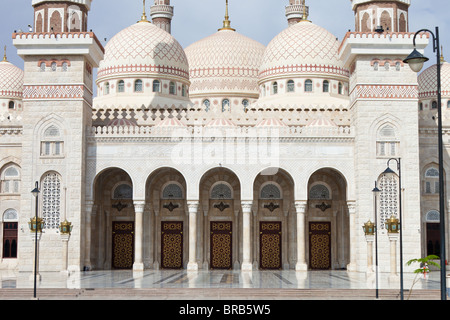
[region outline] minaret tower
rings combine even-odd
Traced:
[[[286,7],[286,16],[288,21],[288,25],[290,26],[299,22],[303,20],[306,20],[309,14],[309,7],[305,5],[306,0],[289,0],[290,5]]]
[[[411,4],[411,0],[393,0],[389,1],[381,0],[352,0],[352,8],[355,13],[356,32],[372,32],[376,31],[379,32],[383,31],[392,32],[408,32],[409,30],[408,24],[409,20],[408,11]]]
[[[39,271],[56,270],[61,267],[61,271],[79,270],[86,265],[85,248],[91,244],[85,234],[90,228],[90,211],[86,209],[86,182],[87,132],[92,125],[92,114],[94,70],[103,58],[104,49],[94,33],[87,30],[87,17],[93,0],[75,0],[71,1],[55,0],[33,0],[35,22],[34,32],[14,33],[12,37],[18,54],[24,61],[23,110],[22,121],[23,125],[22,156],[21,209],[24,213],[20,218],[20,225],[27,225],[31,215],[35,212],[34,200],[28,189],[38,181],[40,191],[38,208],[40,217],[44,219],[44,231],[38,245],[46,249],[40,251]],[[21,255],[20,270],[25,271],[33,270],[32,251],[23,250]],[[65,219],[74,225],[70,241],[59,234],[59,226]],[[19,233],[19,243],[26,247],[31,247],[29,232]]]
[[[155,0],[155,4],[151,8],[151,17],[152,23],[171,34],[171,22],[174,15],[174,7],[170,5],[170,0]]]

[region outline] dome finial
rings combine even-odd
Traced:
[[[309,21],[308,19],[309,9],[309,7],[307,11],[306,0],[303,0],[303,5],[302,3],[303,11],[302,20],[300,21]]]
[[[443,51],[443,46],[441,46],[441,52],[440,61],[442,65],[444,62],[446,62],[444,58]]]
[[[146,0],[143,0],[143,13],[140,21],[138,22],[145,22],[149,23],[149,21],[147,19],[145,7],[146,3]]]
[[[225,19],[223,23],[223,28],[219,29],[219,31],[224,30],[230,30],[235,31],[235,29],[231,28],[231,23],[229,19],[228,10],[228,0],[226,0],[226,8]]]
[[[3,62],[7,62],[8,60],[7,61],[7,56],[6,51],[7,47],[5,44],[4,49],[4,53]]]

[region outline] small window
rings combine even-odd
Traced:
[[[57,69],[57,65],[56,62],[52,62],[51,67],[51,68],[54,73]]]
[[[281,199],[281,192],[279,188],[274,184],[267,184],[261,189],[260,194],[260,199]]]
[[[160,86],[160,81],[158,80],[154,80],[153,83],[153,92],[160,92],[161,84]]]
[[[187,92],[186,87],[185,85],[182,85],[182,96],[185,97],[187,96]]]
[[[122,184],[118,186],[117,186],[114,191],[113,194],[113,199],[132,199],[133,194],[133,190],[132,187],[127,184]]]
[[[374,71],[378,71],[379,69],[379,62],[375,62],[374,65]]]
[[[386,62],[384,66],[386,71],[389,71],[390,69],[390,63],[388,62]]]
[[[340,81],[338,85],[338,90],[339,94],[343,94],[343,85]]]
[[[289,80],[287,83],[287,92],[294,92],[295,90],[295,84],[293,80]]]
[[[419,111],[422,111],[423,109],[423,103],[419,103]]]
[[[107,95],[110,93],[110,85],[108,81],[106,84],[105,82],[104,89],[104,94]]]
[[[135,92],[143,92],[143,84],[142,80],[136,80],[135,83]]]
[[[0,191],[3,193],[12,193],[16,194],[19,193],[19,189],[20,175],[18,168],[14,166],[10,166],[6,168],[2,174],[0,187]]]
[[[123,80],[122,80],[118,82],[118,92],[121,93],[125,92],[125,84]]]
[[[450,99],[447,103],[447,108],[450,108]]]
[[[272,85],[272,93],[274,94],[278,94],[278,86],[277,82],[274,82]]]
[[[44,131],[41,143],[41,156],[51,157],[52,156],[61,156],[63,153],[63,142],[61,138],[61,133],[59,128],[54,125],[51,125]]]
[[[176,86],[175,82],[170,82],[169,87],[169,93],[173,95],[177,94],[176,93]]]
[[[229,111],[230,111],[230,101],[228,99],[224,99],[222,102],[222,112]]]
[[[434,109],[437,109],[437,101],[433,101],[432,103],[432,107],[430,108]]]
[[[401,66],[400,62],[396,62],[396,71],[400,71],[401,70]]]
[[[205,99],[202,104],[205,109],[205,111],[209,111],[210,109],[210,100],[206,99]]]
[[[244,108],[245,111],[249,106],[249,101],[247,99],[243,99],[245,100],[242,100],[242,104]]]
[[[67,62],[63,62],[62,66],[62,70],[63,72],[67,72],[68,70],[68,63]]]
[[[40,65],[40,72],[45,72],[46,68],[46,66],[45,62],[42,62]]]
[[[306,80],[305,83],[305,92],[312,92],[313,90],[313,85],[312,80]]]
[[[163,189],[162,198],[165,199],[183,199],[183,194],[182,189],[178,184],[172,183],[168,185]]]
[[[231,189],[230,188],[227,184],[221,183],[219,183],[214,186],[211,191],[210,196],[211,199],[231,199],[233,198]]]
[[[10,101],[8,107],[10,109],[15,109],[15,105],[14,101]]]
[[[326,79],[323,83],[323,92],[325,93],[329,92],[329,81],[327,80]]]

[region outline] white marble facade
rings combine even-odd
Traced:
[[[407,32],[379,33],[350,32],[339,42],[331,33],[307,20],[304,4],[294,1],[286,8],[290,26],[265,47],[231,29],[228,11],[222,29],[184,50],[169,32],[173,9],[169,1],[157,1],[152,8],[153,24],[144,14],[141,21],[120,32],[103,48],[95,35],[82,26],[80,33],[62,27],[60,35],[43,32],[13,34],[14,44],[25,63],[25,71],[13,70],[7,61],[0,62],[0,71],[24,83],[13,91],[6,80],[1,84],[0,143],[0,217],[3,224],[14,222],[12,231],[1,228],[0,269],[32,271],[34,258],[34,234],[29,231],[28,223],[35,213],[35,201],[30,192],[37,180],[40,186],[38,210],[45,223],[39,242],[40,271],[98,270],[126,268],[138,271],[177,266],[191,271],[221,267],[242,270],[274,268],[302,271],[320,268],[366,272],[370,267],[371,248],[361,226],[369,220],[374,221],[375,208],[372,191],[375,181],[384,188],[378,202],[380,265],[382,271],[396,273],[399,266],[390,262],[398,243],[387,235],[384,222],[393,215],[398,218],[398,194],[402,191],[404,254],[405,261],[430,253],[437,207],[436,186],[435,124],[432,120],[432,94],[421,92],[421,80],[402,61],[412,49],[412,34]],[[36,25],[40,25],[39,14],[51,6],[79,12],[86,19],[92,0],[74,1],[34,1]],[[387,182],[381,175],[391,158],[401,158],[402,190],[398,190],[398,178]],[[323,245],[325,256],[316,253],[315,223],[327,229]],[[180,230],[169,234],[180,240],[179,247],[169,248],[164,227],[169,225]],[[387,11],[408,9],[410,1],[386,1]],[[352,1],[357,17],[377,1]],[[70,236],[60,234],[59,223],[68,220],[73,226]],[[423,50],[428,43],[427,37],[418,37],[418,49]],[[217,44],[229,46],[228,56],[217,52]],[[15,254],[9,246],[14,239],[18,245]],[[47,21],[59,27],[53,14]],[[275,247],[265,248],[270,241],[279,241]],[[214,229],[228,227],[226,235]],[[132,233],[119,228],[125,228],[131,222]],[[122,244],[124,256],[118,257]],[[99,94],[93,96],[94,84]],[[168,254],[180,250],[176,257]],[[165,9],[172,14],[160,15]],[[392,160],[389,166],[397,172]]]

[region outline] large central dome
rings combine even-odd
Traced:
[[[307,20],[304,20],[284,30],[270,42],[265,52],[260,70],[260,76],[261,80],[274,76],[282,75],[317,74],[332,74],[345,76],[349,73],[343,68],[343,64],[338,57],[338,52],[340,43],[335,36],[322,27],[318,26]]]
[[[105,55],[104,59],[100,64],[98,75],[99,78],[127,74],[144,73],[148,75],[152,74],[159,75],[177,76],[189,80],[189,68],[186,55],[182,47],[174,37],[165,31],[151,23],[145,22],[139,22],[123,30],[113,37],[108,43],[105,48]]]

